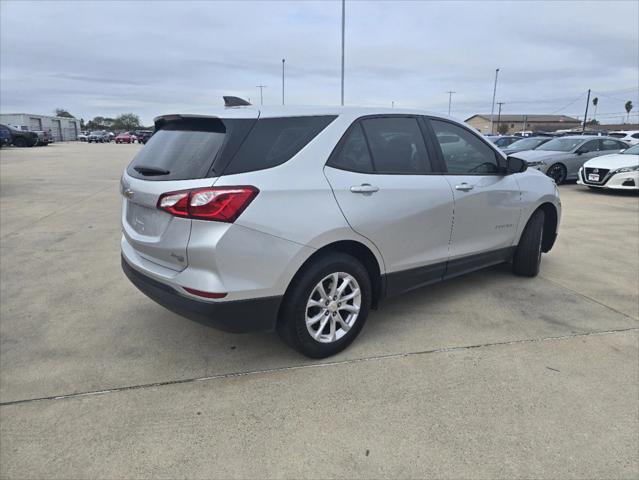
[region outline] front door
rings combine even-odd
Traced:
[[[514,175],[504,175],[498,164],[498,153],[483,139],[469,129],[448,121],[431,119],[430,122],[447,169],[445,177],[452,189],[454,197],[454,213],[451,243],[451,257],[446,275],[450,276],[460,274],[491,263],[497,263],[507,258],[514,243],[521,212],[521,204],[520,191]]]
[[[397,116],[364,118],[353,125],[325,168],[325,173],[341,209],[352,228],[375,244],[384,259],[387,275],[387,293],[392,294],[442,279],[449,253],[453,199],[450,186],[444,177],[438,173],[434,163],[434,150],[427,148],[417,117]]]

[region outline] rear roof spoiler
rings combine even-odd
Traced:
[[[224,106],[226,107],[247,106],[251,105],[249,102],[239,97],[233,96],[223,96],[224,102]]]

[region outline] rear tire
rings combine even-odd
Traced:
[[[367,270],[358,260],[349,255],[341,253],[329,253],[314,260],[311,264],[304,267],[292,280],[283,301],[277,330],[282,339],[293,348],[310,358],[324,358],[338,353],[346,348],[357,336],[365,324],[370,309],[372,294],[371,281]]]
[[[27,143],[25,139],[21,137],[14,139],[13,145],[20,148],[23,148],[27,146]]]
[[[513,258],[513,272],[518,275],[531,277],[535,277],[539,273],[542,251],[543,229],[544,225],[545,215],[542,210],[536,210],[529,220],[523,232]]]

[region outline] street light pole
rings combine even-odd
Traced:
[[[341,34],[341,105],[344,106],[344,75],[345,53],[345,0],[342,0],[342,20],[341,29],[342,27]]]
[[[263,88],[266,88],[266,85],[259,85],[256,87],[260,89],[260,105],[263,105]]]
[[[582,129],[582,134],[585,132],[587,119],[588,109],[589,107],[591,90],[589,88],[588,92],[586,106],[583,124]]]
[[[506,102],[497,102],[498,104],[498,118],[497,122],[498,132],[499,134],[500,122],[502,105]]]
[[[450,116],[451,112],[452,94],[457,93],[454,91],[447,91],[446,93],[450,94],[449,95],[448,113],[449,117]]]
[[[494,111],[496,94],[498,75],[500,69],[498,67],[495,72],[494,90],[493,95],[491,111],[491,134],[494,134]]]
[[[286,104],[285,103],[285,59],[282,59],[282,105]]]

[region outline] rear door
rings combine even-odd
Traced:
[[[338,145],[325,168],[325,174],[333,190],[338,203],[350,226],[377,246],[383,257],[387,273],[387,293],[392,294],[442,278],[448,257],[452,215],[452,191],[441,172],[433,148],[425,143],[420,118],[409,116],[382,116],[365,118],[354,123]]]
[[[491,262],[490,258],[508,254],[506,249],[513,245],[521,211],[520,191],[514,175],[505,175],[501,173],[498,162],[499,154],[478,135],[461,125],[441,119],[430,119],[429,123],[432,129],[441,157],[445,163],[447,170],[445,177],[452,189],[454,197],[454,214],[451,245],[451,259],[446,275],[460,274]]]
[[[141,257],[172,270],[181,271],[188,265],[187,248],[191,230],[191,220],[174,216],[157,208],[158,198],[165,193],[187,189],[212,186],[220,172],[216,172],[213,167],[215,161],[219,162],[221,157],[230,157],[237,149],[255,121],[251,119],[225,120],[210,118],[176,118],[163,122],[153,136],[136,156],[128,167],[122,179],[121,186],[124,198],[122,216],[123,234],[130,245]]]

